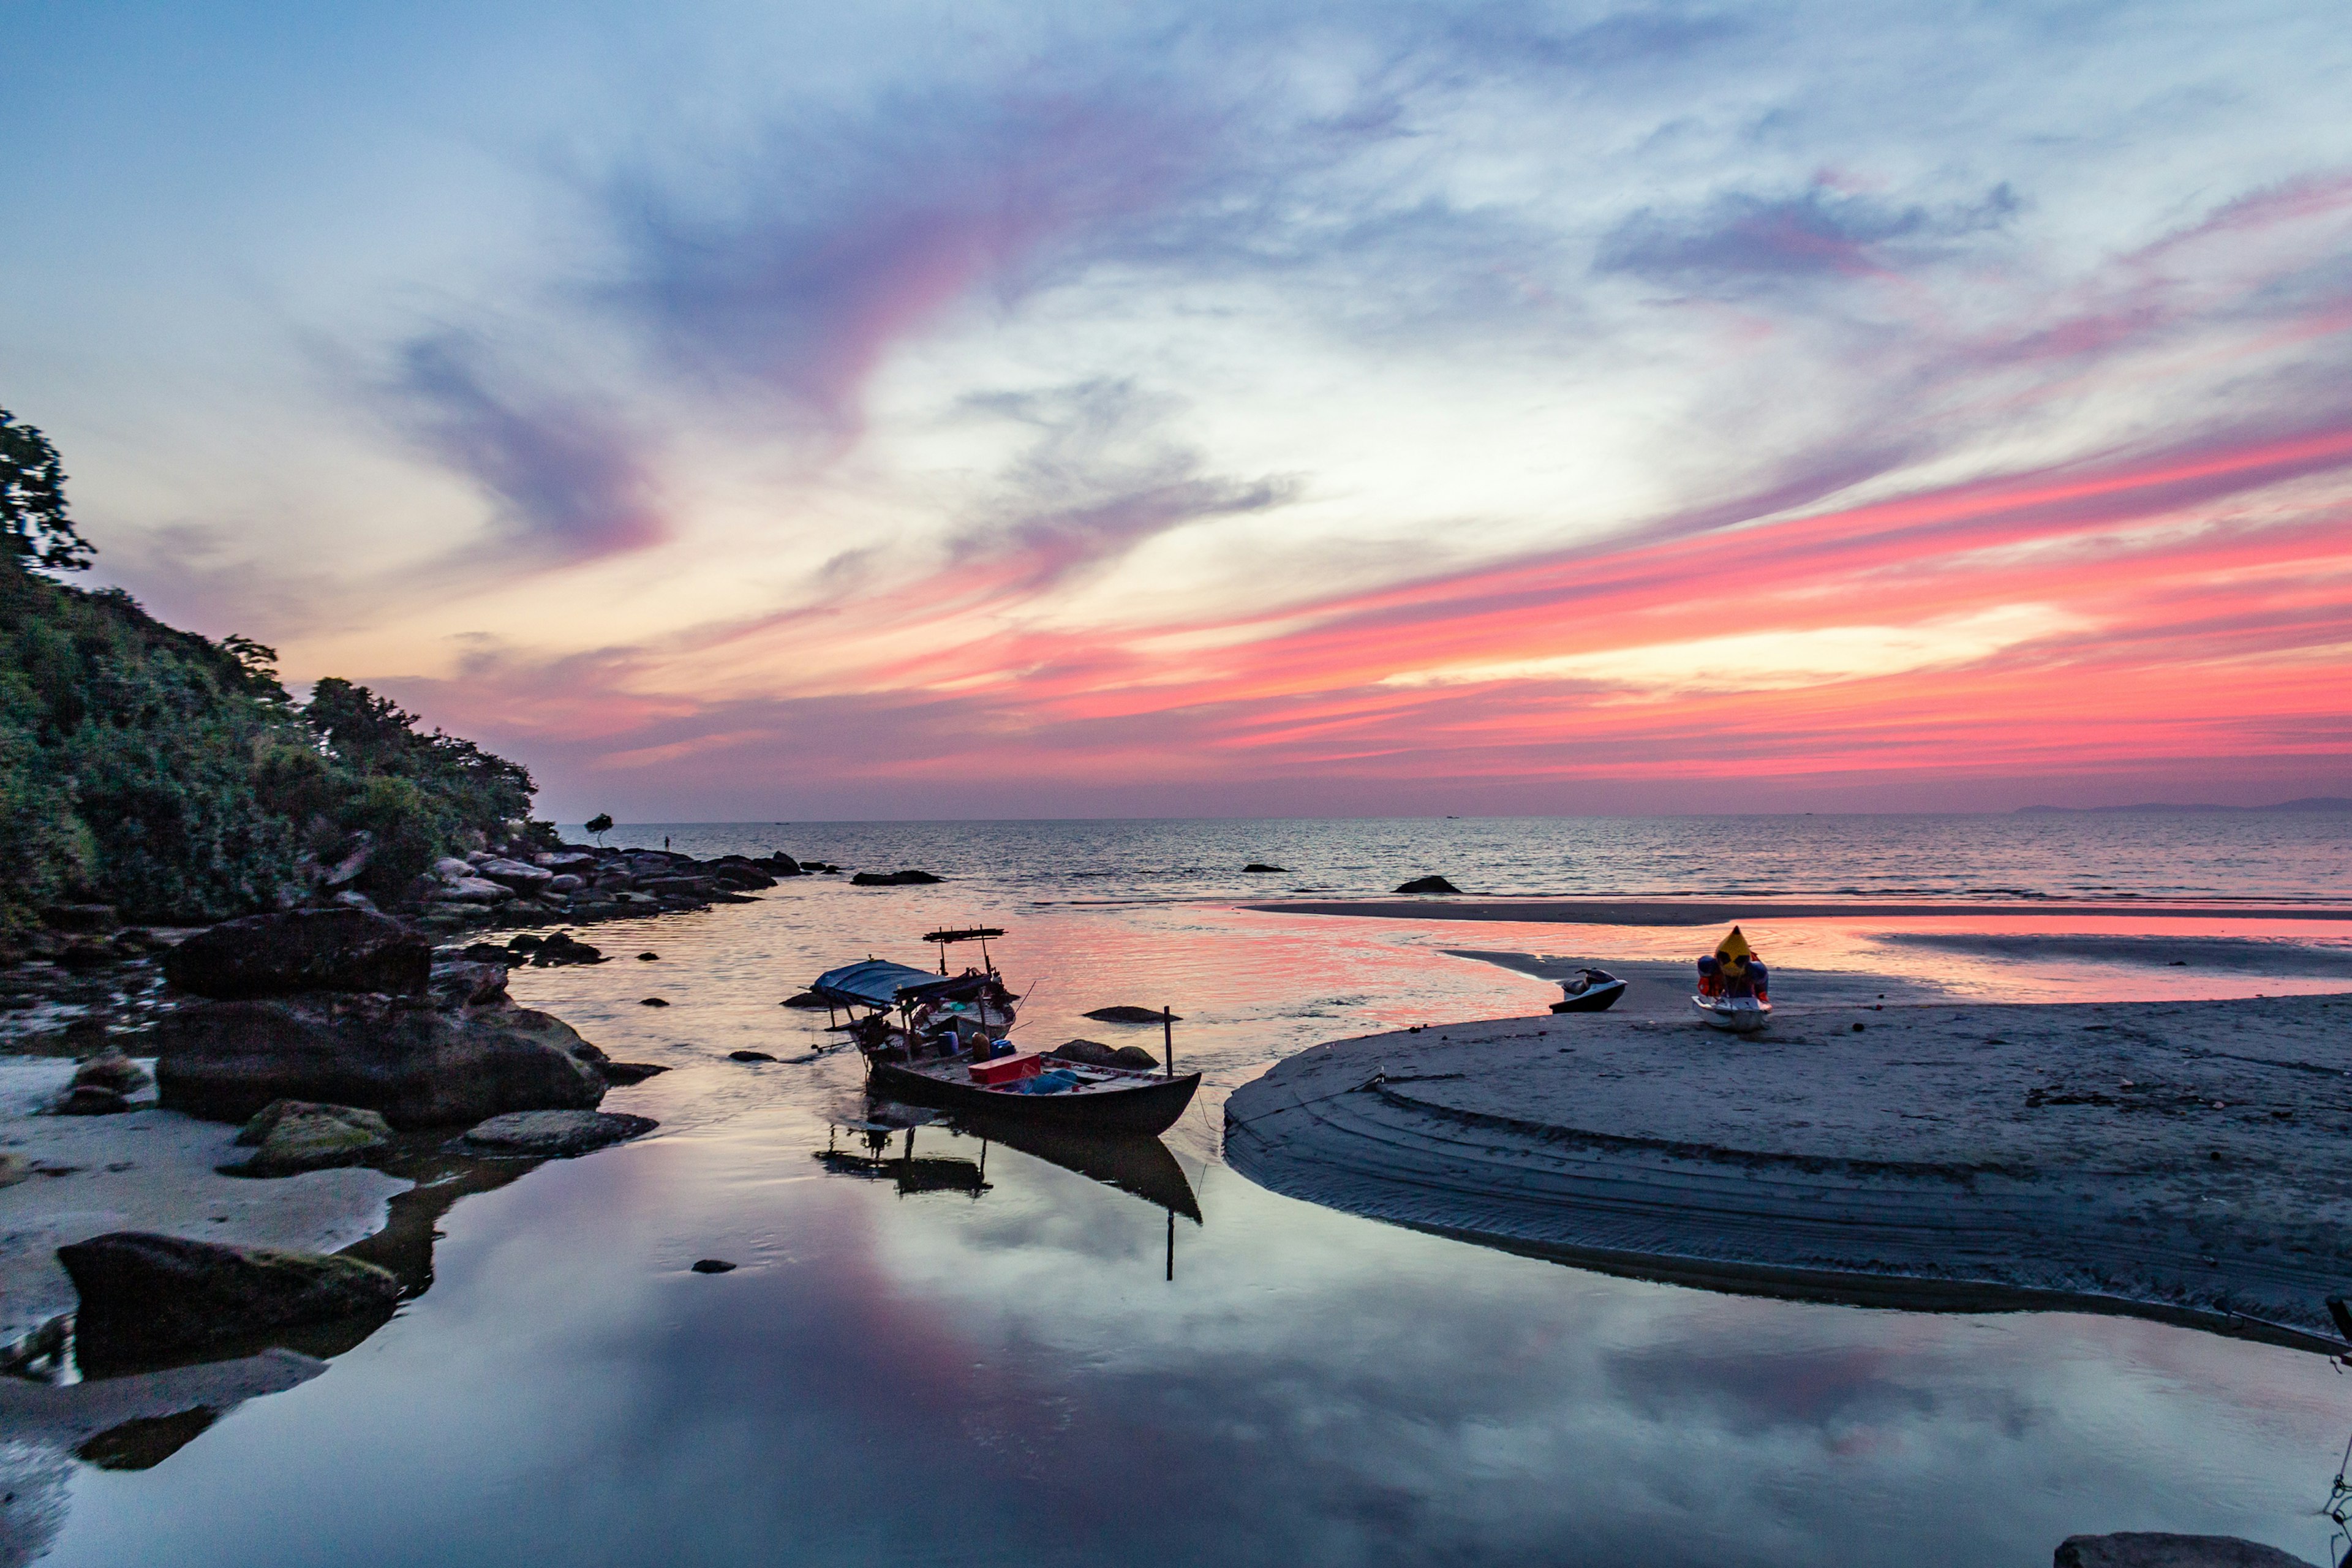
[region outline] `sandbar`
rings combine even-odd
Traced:
[[[2336,1348],[2325,1300],[2352,1284],[2352,994],[2206,1002],[2062,1005],[1895,1004],[1782,1008],[1764,1036],[1733,1037],[1681,1016],[1544,1016],[1396,1032],[1323,1044],[1283,1061],[1227,1102],[1227,1163],[1270,1189],[1349,1212],[1607,1270],[1717,1288],[1876,1305],[1970,1310],[2050,1306],[2126,1311],[2319,1348]]]
[[[1777,919],[2052,915],[2155,919],[2352,921],[2352,909],[2339,905],[2235,903],[2222,900],[2190,903],[2042,900],[1838,901],[1538,899],[1450,899],[1426,898],[1270,901],[1236,906],[1257,912],[1446,921],[1646,926],[1699,926]]]

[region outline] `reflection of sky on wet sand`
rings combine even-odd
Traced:
[[[1936,1318],[1736,1299],[1599,1277],[1348,1218],[1267,1194],[1217,1169],[1202,1183],[1206,1225],[1179,1224],[1176,1282],[1161,1280],[1165,1216],[1139,1201],[993,1146],[986,1194],[899,1197],[887,1184],[826,1177],[809,1155],[824,1130],[802,1112],[775,1109],[546,1171],[452,1211],[435,1290],[310,1386],[246,1405],[152,1473],[81,1472],[55,1563],[109,1563],[1368,1562],[2033,1563],[2072,1530],[2136,1526],[2236,1531],[2315,1550],[2293,1535],[2347,1407],[2318,1360],[2130,1321],[2074,1317]],[[745,1264],[715,1279],[684,1270],[705,1254]]]
[[[243,1405],[151,1472],[76,1471],[56,1563],[975,1562],[2036,1563],[2076,1530],[2226,1530],[2319,1555],[2305,1510],[2323,1487],[2352,1403],[2318,1359],[2138,1322],[2074,1316],[1942,1318],[1738,1299],[1602,1277],[1360,1220],[1268,1194],[1215,1163],[1223,1094],[1297,1047],[1380,1028],[1539,1011],[1557,987],[1445,947],[1685,959],[1707,931],[1313,919],[1195,905],[1021,909],[950,886],[868,896],[803,882],[751,906],[596,930],[606,965],[518,973],[517,994],[572,1020],[614,1056],[675,1068],[606,1102],[662,1120],[653,1141],[544,1168],[448,1213],[431,1292],[309,1386]],[[823,1016],[777,1006],[824,966],[872,954],[920,962],[922,930],[980,918],[1014,928],[1000,956],[1033,998],[1022,1033],[1045,1046],[1076,1036],[1158,1046],[1158,1033],[1084,1020],[1109,1002],[1175,1006],[1179,1063],[1208,1073],[1202,1101],[1168,1137],[1197,1189],[1205,1223],[1177,1222],[1175,1283],[1163,1281],[1166,1215],[1142,1201],[993,1144],[984,1194],[919,1194],[824,1173],[825,1120],[863,1107],[854,1059],[744,1067],[723,1059],[740,1046],[796,1057],[824,1039]],[[1749,928],[1783,971],[1883,965],[1891,922],[1799,921]],[[2042,960],[1901,951],[1899,957],[2054,988],[2103,984]],[[2156,980],[2239,994],[2286,984],[2156,970]],[[926,1128],[918,1152],[979,1156],[973,1143]],[[715,1279],[686,1271],[706,1255],[744,1265]]]

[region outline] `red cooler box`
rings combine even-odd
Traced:
[[[1000,1058],[968,1068],[972,1081],[986,1087],[997,1087],[1036,1076],[1044,1069],[1043,1058],[1034,1053]]]

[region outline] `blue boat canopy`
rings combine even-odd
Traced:
[[[966,984],[964,977],[949,977],[888,961],[870,960],[824,972],[810,988],[814,994],[829,1002],[893,1010],[903,1001],[911,1002]]]

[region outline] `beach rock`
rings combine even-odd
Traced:
[[[248,1338],[295,1326],[363,1314],[389,1315],[399,1300],[399,1284],[388,1271],[353,1259],[274,1249],[228,1246],[136,1232],[113,1232],[57,1249],[80,1299],[76,1319],[77,1352],[85,1368]]]
[[[621,1086],[635,1084],[668,1070],[668,1067],[661,1064],[608,1061],[601,1063],[601,1069],[608,1084]]]
[[[390,918],[345,907],[257,915],[217,924],[185,940],[164,956],[164,976],[177,987],[209,998],[232,999],[317,991],[415,994],[425,991],[431,965],[431,950],[425,939]]]
[[[852,877],[852,885],[861,887],[879,887],[937,884],[943,879],[930,873],[913,868],[887,873],[860,872]]]
[[[739,1049],[729,1053],[729,1059],[740,1062],[774,1062],[777,1058],[771,1054],[755,1050]]]
[[[1112,1054],[1109,1065],[1139,1070],[1151,1070],[1159,1068],[1163,1063],[1149,1050],[1135,1046],[1124,1046],[1117,1048]]]
[[[592,852],[582,850],[539,852],[532,857],[533,863],[554,873],[574,872],[583,874],[596,865],[596,858]]]
[[[642,952],[636,955],[639,962],[659,962],[659,955],[652,952]]]
[[[1287,868],[1276,865],[1260,862],[1251,862],[1243,868],[1244,874],[1261,874],[1286,873]]]
[[[431,966],[429,990],[437,1006],[447,1008],[493,1005],[505,998],[509,970],[502,961],[441,962]],[[505,959],[507,953],[488,944],[478,944]]]
[[[321,887],[331,889],[342,889],[356,881],[373,861],[375,847],[374,836],[364,829],[353,834],[333,865],[320,878]]]
[[[444,1011],[380,997],[311,996],[206,1003],[178,1009],[160,1020],[152,1034],[163,1105],[210,1120],[244,1121],[276,1099],[295,1099],[374,1110],[398,1127],[470,1123],[513,1110],[593,1109],[604,1090],[601,1054],[560,1020],[533,1010],[511,1006]]]
[[[1431,875],[1408,881],[1399,886],[1396,890],[1399,894],[1458,894],[1461,890],[1442,876]]]
[[[775,851],[760,863],[774,876],[797,876],[805,874],[803,866],[791,856],[782,851]]]
[[[73,1088],[98,1087],[123,1096],[131,1095],[150,1086],[153,1080],[148,1072],[128,1058],[119,1047],[110,1046],[78,1067],[72,1079]]]
[[[1046,1053],[1049,1058],[1097,1066],[1110,1065],[1116,1055],[1114,1049],[1106,1044],[1082,1038],[1075,1038]]]
[[[257,1148],[254,1155],[243,1164],[226,1168],[239,1174],[278,1175],[359,1164],[394,1146],[394,1130],[380,1113],[367,1109],[280,1099],[256,1114],[238,1133],[237,1143]]]
[[[546,967],[573,964],[593,964],[604,961],[599,949],[572,938],[568,932],[559,931],[538,943],[530,960],[533,967]]]
[[[546,892],[556,894],[569,894],[582,891],[587,884],[583,877],[569,872],[553,876],[546,885]]]
[[[692,1271],[701,1274],[717,1274],[732,1271],[739,1266],[730,1261],[713,1258],[698,1259],[690,1266]]]
[[[2269,1546],[2232,1537],[2149,1532],[2123,1532],[2101,1535],[2078,1535],[2068,1538],[2053,1552],[2053,1568],[2313,1568],[2305,1560]]]
[[[468,876],[446,880],[433,895],[434,901],[455,904],[485,905],[501,903],[514,897],[512,889],[499,883]]]
[[[559,1157],[574,1155],[640,1136],[659,1125],[652,1119],[625,1114],[577,1110],[514,1112],[488,1119],[469,1129],[457,1142],[466,1152],[511,1157]]]
[[[1096,1021],[1134,1024],[1154,1024],[1162,1022],[1161,1010],[1126,1005],[1097,1008],[1083,1016]],[[1181,1016],[1171,1016],[1170,1021],[1182,1021]]]
[[[71,1088],[56,1107],[58,1114],[79,1116],[112,1114],[129,1110],[131,1107],[127,1098],[118,1091],[97,1085],[78,1085]]]
[[[537,866],[509,858],[492,858],[477,865],[472,872],[476,877],[505,886],[522,895],[533,895],[541,890],[553,879],[554,873]]]
[[[651,1007],[667,1007],[671,1005],[665,999],[657,996],[640,998],[640,1005]]]

